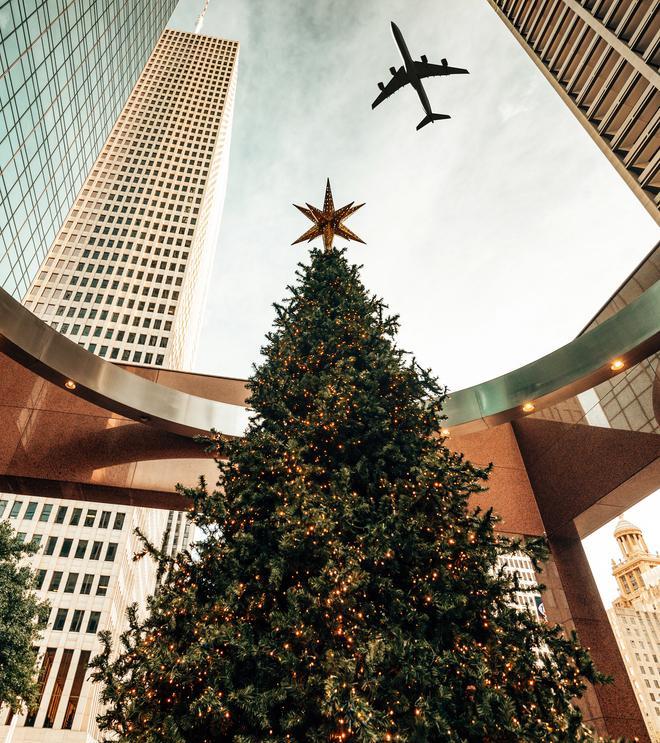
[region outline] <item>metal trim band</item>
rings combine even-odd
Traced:
[[[212,429],[229,436],[242,436],[250,414],[243,406],[199,397],[147,380],[93,354],[59,333],[43,322],[5,291],[0,288],[0,351],[49,381],[62,386],[70,379],[77,385],[71,393],[117,414],[185,436],[203,434]],[[610,365],[613,359],[622,359],[627,369],[660,349],[660,280],[632,303],[593,329],[553,352],[526,365],[489,381],[452,393],[446,403],[447,428],[465,433],[495,426],[524,416],[523,405],[529,402],[538,410],[571,397],[604,381],[613,375]]]

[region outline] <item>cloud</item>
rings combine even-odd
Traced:
[[[363,280],[401,315],[401,342],[454,389],[472,384],[527,362],[568,341],[650,247],[656,235],[655,225],[523,50],[483,0],[401,0],[310,2],[306,0],[211,0],[204,32],[240,40],[241,47],[227,199],[198,363],[200,370],[235,376],[248,375],[273,317],[271,302],[281,299],[306,248],[288,245],[306,226],[291,202],[320,202],[329,175],[337,201],[364,200],[368,205],[352,218],[351,226],[369,245],[350,248],[350,256],[364,264]],[[428,80],[427,89],[434,112],[450,113],[452,119],[414,131],[423,113],[414,91],[404,88],[372,112],[371,103],[399,56],[390,32],[390,20],[400,25],[412,54],[469,68],[471,75]],[[171,25],[191,29],[199,9],[199,1],[181,0]]]

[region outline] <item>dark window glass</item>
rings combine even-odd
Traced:
[[[94,633],[97,631],[100,619],[101,614],[100,612],[92,611],[88,620],[86,632],[89,633]]]
[[[68,508],[67,506],[59,506],[56,514],[55,523],[60,524],[64,523],[64,521]]]
[[[110,577],[103,575],[99,577],[99,581],[97,586],[96,595],[104,596],[106,595]]]
[[[44,728],[52,728],[54,724],[66,679],[74,651],[65,649],[63,653],[57,673],[55,682],[46,714],[44,722]]]
[[[32,539],[31,537],[31,542],[33,545],[38,547],[42,541],[43,535],[39,534],[33,534]]]
[[[53,630],[59,631],[63,630],[65,623],[68,611],[67,609],[59,608],[53,626]]]
[[[114,561],[117,551],[118,543],[109,543],[106,550],[105,561]]]
[[[98,541],[94,541],[92,547],[89,558],[91,560],[99,560],[101,555],[102,546],[102,542]]]
[[[62,726],[63,729],[71,729],[73,724],[82,686],[88,667],[91,651],[81,651],[74,677],[66,710]]]
[[[89,509],[85,515],[84,526],[87,527],[93,527],[96,517],[97,511],[93,509]]]
[[[52,504],[44,504],[39,517],[39,522],[47,522],[50,516],[53,506]]]
[[[53,555],[57,541],[57,537],[49,537],[47,541],[45,551],[44,550],[45,555]]]
[[[76,632],[80,631],[84,614],[84,610],[74,610],[72,619],[70,624],[69,631]]]
[[[47,571],[44,569],[39,569],[36,575],[35,584],[36,589],[38,590],[42,588],[46,575]]]
[[[99,528],[107,528],[109,524],[111,515],[112,514],[108,511],[102,511],[99,523]]]
[[[92,574],[85,574],[81,586],[80,593],[86,595],[90,595],[94,577]]]
[[[9,501],[4,500],[0,500],[0,519],[3,516],[7,506],[8,502]]]
[[[64,591],[66,593],[73,593],[75,590],[79,575],[78,573],[69,573],[65,586]]]
[[[20,501],[15,501],[12,506],[10,513],[10,518],[17,518],[20,512],[22,506],[22,502]]]
[[[113,528],[119,530],[123,528],[123,526],[125,519],[125,513],[121,512],[115,515],[114,523]]]
[[[33,727],[35,722],[36,718],[43,695],[44,689],[48,680],[49,676],[54,660],[56,652],[56,648],[47,648],[39,674],[37,685],[38,687],[38,694],[37,701],[34,707],[29,708],[25,724],[26,727]]]
[[[70,522],[70,525],[78,525],[80,521],[80,518],[82,513],[82,509],[80,508],[74,508],[72,514]]]
[[[63,573],[62,571],[54,571],[50,582],[48,590],[51,591],[57,591],[59,588],[62,579]]]
[[[60,552],[60,557],[68,557],[70,553],[72,545],[73,540],[69,538],[65,538],[63,541]]]
[[[77,544],[76,550],[73,558],[79,559],[83,559],[84,558],[88,543],[88,540],[79,540]]]
[[[33,518],[36,511],[37,506],[37,502],[29,502],[25,513],[23,518],[29,520]]]

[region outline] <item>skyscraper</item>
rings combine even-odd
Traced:
[[[612,572],[618,584],[620,593],[607,613],[652,741],[660,743],[660,556],[649,551],[641,529],[622,518],[617,523],[614,534],[622,554],[622,560],[612,563]]]
[[[18,298],[22,298],[111,128],[175,6],[177,0],[105,0],[101,3],[83,0],[17,2],[0,0],[0,286]]]
[[[31,284],[24,304],[38,316],[91,351],[110,360],[189,369],[194,354],[218,231],[224,195],[236,76],[237,42],[167,29],[162,35],[58,234],[38,275]]]
[[[25,303],[40,317],[82,345],[108,359],[152,366],[189,367],[193,356],[217,237],[226,181],[238,48],[236,42],[167,29],[157,44],[29,290]],[[40,704],[25,715],[11,715],[5,710],[0,717],[0,740],[16,743],[94,742],[99,734],[94,720],[99,711],[99,688],[90,683],[86,663],[100,649],[95,633],[107,628],[116,640],[125,626],[126,607],[135,601],[141,608],[154,588],[155,570],[152,560],[131,561],[140,544],[132,529],[138,526],[151,542],[173,552],[188,546],[194,534],[183,512],[105,505],[87,508],[77,501],[0,495],[0,518],[9,518],[23,538],[43,545],[33,560],[43,594],[53,606],[39,651]]]
[[[656,4],[650,0],[487,0],[655,220],[660,223],[660,124],[657,117],[660,104],[660,77],[657,72],[660,61],[660,20]]]

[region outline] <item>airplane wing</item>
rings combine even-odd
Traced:
[[[381,88],[381,92],[372,104],[372,109],[377,106],[394,93],[409,82],[407,74],[404,67],[402,66],[395,72],[389,82]]]
[[[457,74],[469,74],[467,69],[451,67],[444,63],[440,65],[429,63],[425,61],[415,61],[414,64],[415,71],[420,79],[433,76],[439,76]]]

